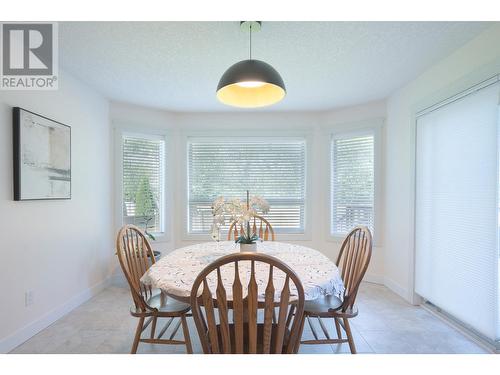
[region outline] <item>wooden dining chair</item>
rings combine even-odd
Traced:
[[[154,344],[179,344],[186,345],[187,353],[192,353],[192,349],[186,317],[190,310],[190,305],[171,298],[164,297],[160,294],[154,294],[152,288],[141,283],[140,279],[143,275],[155,261],[154,255],[149,242],[140,229],[133,225],[125,225],[120,230],[117,237],[116,248],[119,261],[122,269],[130,288],[134,304],[130,311],[132,316],[139,318],[131,353],[135,355],[139,342]],[[164,326],[155,338],[155,331],[158,318],[168,318]],[[171,325],[175,318],[180,318],[173,328],[168,339],[161,339]],[[173,339],[182,324],[184,341]],[[150,338],[141,338],[143,331],[151,324]]]
[[[257,253],[236,253],[222,257],[205,268],[194,281],[190,299],[194,318],[204,353],[209,354],[265,354],[296,353],[300,344],[304,304],[304,290],[299,278],[286,264],[269,255]],[[268,270],[264,298],[259,298],[255,269],[264,265]],[[221,268],[232,267],[225,270],[234,277],[230,291],[232,297],[228,298],[228,293],[222,279]],[[283,289],[276,291],[274,276],[278,274],[284,277]],[[245,272],[249,280],[247,288],[243,288],[240,273]],[[210,290],[208,279],[217,280],[215,290]],[[275,309],[279,310],[277,323],[272,322]],[[263,310],[263,319],[259,312]],[[295,287],[291,290],[291,283]]]
[[[369,229],[364,226],[358,226],[350,232],[344,240],[336,263],[341,275],[344,285],[343,299],[331,295],[323,296],[315,300],[305,302],[305,318],[303,321],[307,320],[312,332],[314,339],[301,341],[302,344],[336,344],[348,342],[352,354],[356,353],[355,345],[348,320],[358,315],[358,310],[355,305],[355,301],[359,287],[370,261],[372,250],[372,236]],[[337,338],[332,338],[322,320],[324,318],[333,318],[336,330]],[[313,317],[317,318],[320,327],[324,334],[324,338],[320,338],[311,321]],[[343,338],[341,326],[345,332],[347,338]]]
[[[258,215],[254,215],[251,221],[251,228],[252,232],[258,235],[261,240],[268,241],[271,236],[271,241],[275,241],[275,234],[273,229],[271,225],[264,217]],[[242,224],[235,221],[231,223],[228,231],[228,235],[227,239],[236,241],[240,234],[244,231],[243,224]]]

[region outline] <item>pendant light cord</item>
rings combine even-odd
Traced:
[[[249,45],[250,51],[249,50],[250,60],[252,60],[252,24],[250,24],[250,34],[249,32],[250,36],[249,37],[250,41]]]

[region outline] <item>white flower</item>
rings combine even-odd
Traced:
[[[250,206],[254,208],[255,210],[259,210],[264,214],[268,213],[270,208],[268,203],[264,198],[257,196],[252,196],[250,200]]]
[[[212,203],[212,211],[213,215],[222,214],[224,209],[225,201],[224,197],[220,196]]]
[[[221,196],[213,200],[212,207],[213,221],[211,233],[213,239],[218,240],[220,236],[220,227],[224,225],[227,217],[229,218],[230,222],[236,222],[242,225],[246,228],[246,224],[255,216],[260,212],[263,214],[267,214],[270,209],[269,203],[263,198],[259,196],[253,196],[249,199],[248,203],[238,198],[232,198],[228,200]],[[253,233],[245,233],[245,236],[251,236]]]
[[[216,225],[223,226],[225,223],[225,218],[223,214],[218,214],[220,215],[214,215],[213,222],[213,224],[218,224]]]

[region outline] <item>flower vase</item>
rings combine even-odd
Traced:
[[[246,243],[240,243],[240,252],[256,252],[257,250],[257,243],[255,242],[253,243],[248,244]]]

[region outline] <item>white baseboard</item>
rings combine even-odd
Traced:
[[[385,277],[384,276],[384,280],[383,284],[392,291],[407,301],[411,303],[409,294],[407,289],[403,287],[389,278]]]
[[[384,285],[384,277],[379,275],[371,274],[366,274],[363,279],[363,281],[376,284]]]
[[[111,273],[110,280],[110,284],[114,286],[129,288],[128,283],[124,274],[119,264],[117,267],[116,265]]]
[[[110,285],[118,286],[123,287],[128,287],[127,281],[125,277],[122,272],[116,272],[112,274],[110,278]]]
[[[409,294],[407,289],[390,279],[381,275],[366,274],[362,281],[371,283],[383,285],[401,297],[407,302],[412,303],[411,298]]]
[[[18,330],[12,334],[0,340],[0,353],[7,353],[26,341],[74,309],[94,296],[107,287],[110,283],[110,277],[101,282],[83,291],[58,307],[50,311],[40,318]]]

